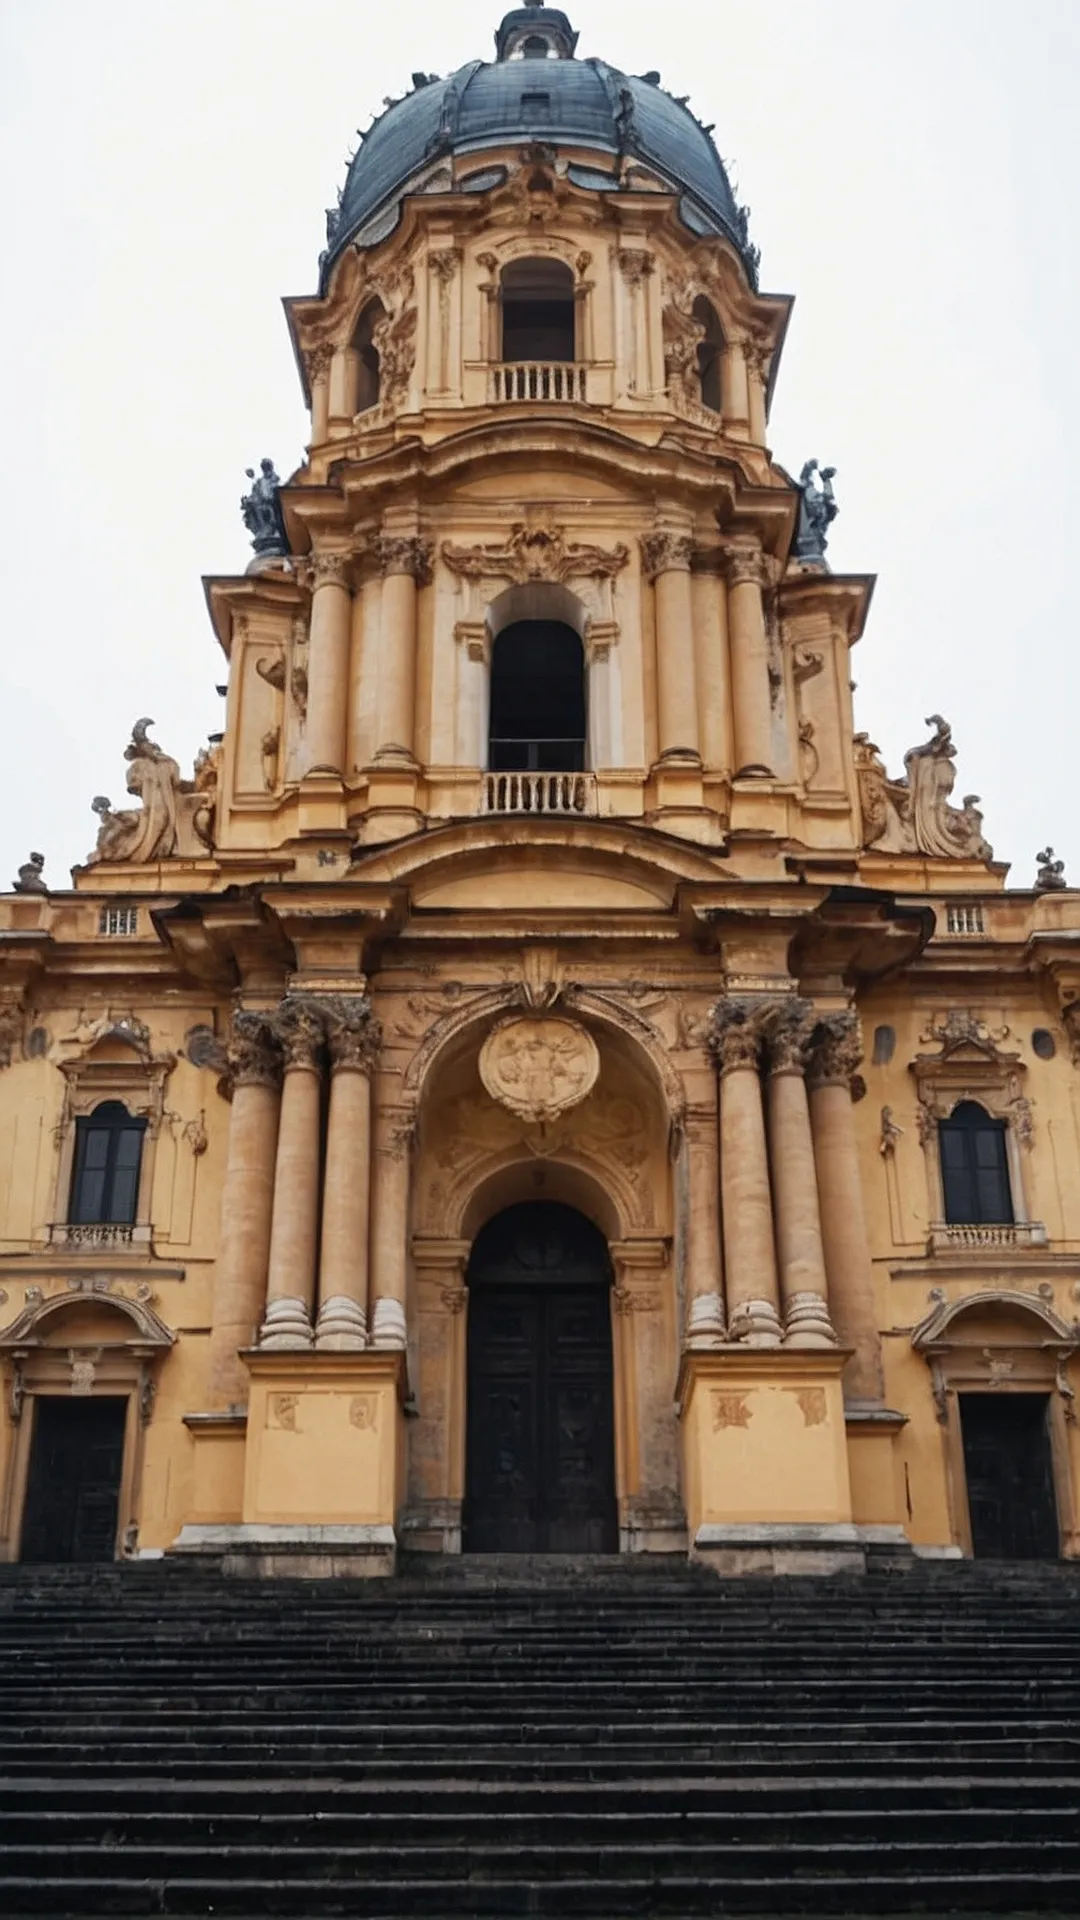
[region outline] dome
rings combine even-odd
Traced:
[[[745,211],[737,206],[719,154],[709,134],[684,104],[661,89],[658,75],[630,76],[598,59],[576,59],[577,36],[565,14],[554,8],[525,6],[506,14],[496,34],[496,61],[473,61],[444,78],[415,74],[413,90],[384,113],[369,130],[350,165],[338,208],[328,216],[328,249],[322,260],[324,282],[332,262],[352,240],[371,246],[394,229],[405,193],[418,190],[442,157],[477,154],[476,176],[462,183],[481,191],[498,180],[479,163],[485,150],[518,141],[591,149],[597,156],[597,169],[571,166],[570,179],[593,189],[618,188],[616,161],[627,154],[642,161],[680,195],[681,216],[695,233],[722,232],[735,243],[754,279],[757,254],[748,243]]]

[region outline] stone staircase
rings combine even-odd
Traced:
[[[32,1914],[564,1916],[755,1914],[1063,1913],[1080,1911],[1080,1568],[942,1564],[873,1571],[865,1579],[721,1581],[703,1570],[642,1560],[510,1562],[476,1558],[383,1582],[228,1581],[207,1565],[158,1563],[84,1569],[0,1568],[0,1910],[11,1920]]]

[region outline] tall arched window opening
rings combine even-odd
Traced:
[[[578,634],[562,622],[523,620],[505,627],[495,640],[492,657],[490,703],[489,770],[574,772],[584,770],[586,730],[584,651]]]
[[[576,329],[573,273],[568,266],[554,260],[532,259],[510,263],[503,273],[501,285],[502,307],[502,362],[571,362],[575,360]]]
[[[120,1101],[105,1101],[89,1115],[77,1119],[73,1173],[68,1219],[74,1224],[133,1224],[136,1220],[143,1142],[147,1124],[146,1119],[133,1116]]]
[[[946,1224],[1009,1224],[1014,1218],[1006,1145],[1006,1121],[993,1119],[976,1101],[960,1102],[946,1121],[939,1123],[939,1139]]]
[[[722,411],[721,386],[721,367],[724,339],[719,319],[710,301],[705,296],[699,296],[694,302],[692,311],[695,318],[706,331],[697,348],[697,357],[701,399],[704,406],[718,413]]]
[[[363,412],[375,406],[380,399],[381,385],[381,374],[379,353],[374,343],[374,335],[379,324],[386,316],[381,302],[376,299],[369,302],[361,313],[353,338],[352,346],[356,359],[356,412]]]

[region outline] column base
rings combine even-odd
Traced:
[[[308,1308],[301,1298],[281,1298],[268,1303],[263,1323],[259,1332],[259,1347],[268,1350],[294,1350],[310,1348],[313,1337]]]
[[[787,1306],[784,1342],[785,1347],[801,1350],[826,1350],[837,1346],[837,1337],[829,1317],[827,1304],[821,1295],[810,1291],[793,1294]]]
[[[701,1529],[852,1528],[853,1520],[841,1379],[848,1351],[836,1348],[821,1352],[729,1346],[715,1351],[693,1351],[683,1354],[677,1391],[683,1459],[683,1487],[691,1541],[719,1542],[721,1535],[701,1534]]]
[[[725,1329],[723,1303],[718,1293],[713,1292],[696,1296],[690,1303],[687,1322],[687,1346],[697,1349],[713,1349],[725,1344]]]
[[[373,1312],[371,1343],[373,1347],[385,1351],[404,1351],[407,1344],[407,1327],[404,1307],[397,1301],[386,1297],[376,1299]]]
[[[347,828],[345,787],[340,773],[329,769],[311,769],[301,780],[298,792],[298,827],[301,835],[345,834]]]
[[[340,1294],[327,1300],[320,1306],[314,1339],[315,1347],[321,1350],[342,1351],[363,1350],[367,1345],[366,1313],[359,1304]]]
[[[779,1348],[783,1338],[783,1332],[776,1308],[771,1302],[764,1300],[751,1300],[740,1303],[732,1313],[729,1330],[729,1337],[732,1343],[751,1348]]]

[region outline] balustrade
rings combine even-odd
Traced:
[[[514,362],[497,364],[491,368],[490,399],[494,403],[546,401],[583,403],[587,401],[587,368],[583,363],[563,362]]]
[[[516,814],[587,815],[596,811],[595,784],[592,776],[582,772],[539,772],[509,771],[487,773],[484,778],[483,809],[485,813]]]

